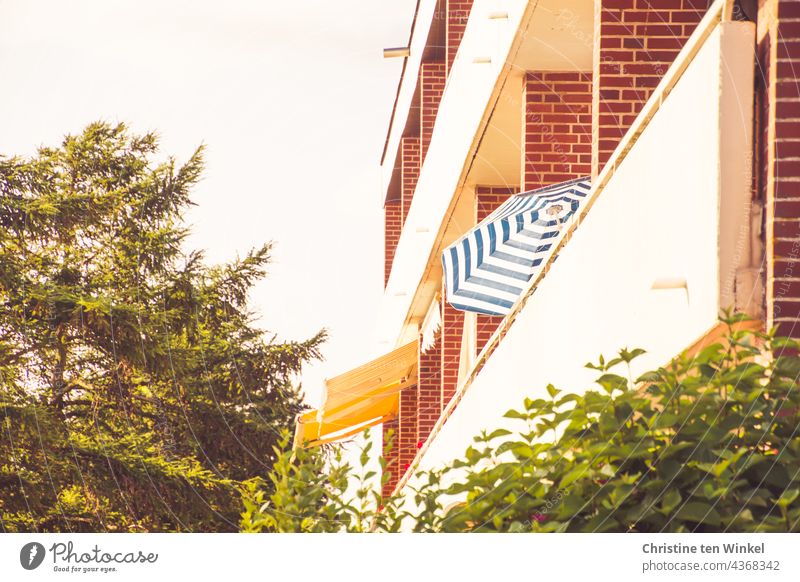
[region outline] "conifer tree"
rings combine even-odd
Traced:
[[[32,158],[0,157],[0,502],[0,525],[4,531],[219,531],[237,529],[240,510],[236,483],[269,471],[280,431],[290,426],[301,405],[295,378],[303,364],[318,357],[324,331],[304,342],[280,343],[262,332],[248,304],[248,291],[264,275],[270,252],[269,243],[226,265],[207,266],[201,252],[185,252],[184,214],[191,204],[190,193],[203,171],[202,146],[181,166],[171,158],[159,163],[156,134],[133,135],[124,124],[93,123],[81,135],[67,136],[59,147],[42,147]]]

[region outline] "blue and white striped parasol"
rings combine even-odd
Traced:
[[[508,314],[515,303],[525,290],[529,281],[537,274],[563,234],[563,226],[580,208],[589,196],[590,180],[586,177],[512,196],[472,230],[444,251],[442,257],[445,274],[446,299],[456,309],[500,316]]]

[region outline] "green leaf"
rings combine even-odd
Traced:
[[[498,438],[512,434],[511,431],[504,429],[497,429],[486,436],[486,441],[490,441]]]
[[[613,374],[604,374],[595,381],[609,394],[611,394],[616,390],[627,390],[628,386],[628,380],[621,376]]]
[[[560,482],[560,488],[567,488],[579,479],[589,477],[589,466],[586,462],[578,465],[566,473],[562,478]]]
[[[775,373],[780,375],[786,377],[796,380],[800,379],[800,357],[794,356],[781,356],[776,359],[774,366]]]
[[[621,525],[612,517],[613,513],[608,511],[605,511],[593,517],[582,526],[581,531],[587,533],[601,533],[609,531],[619,531]]]
[[[648,383],[657,382],[661,380],[661,374],[657,371],[648,371],[639,376],[636,380],[636,383]]]
[[[527,420],[529,417],[529,415],[512,409],[512,410],[507,411],[504,415],[505,418],[519,419],[523,420]]]
[[[619,351],[619,355],[621,360],[629,363],[634,359],[646,353],[644,349],[636,348],[632,350],[623,349]]]
[[[682,500],[682,498],[679,492],[676,488],[670,488],[664,495],[662,499],[661,510],[666,514],[670,513],[673,509],[679,505]]]
[[[795,501],[800,493],[800,489],[796,488],[791,488],[793,489],[788,489],[783,492],[777,501],[777,504],[781,507],[787,507]]]
[[[680,507],[676,514],[676,518],[693,522],[706,524],[714,526],[720,525],[721,521],[720,515],[710,504],[702,502],[692,501]]]

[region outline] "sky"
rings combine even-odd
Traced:
[[[382,48],[406,45],[416,0],[295,0],[291,2],[231,0],[213,2],[206,0],[0,0],[0,64],[2,91],[0,114],[0,155],[31,155],[39,145],[58,145],[65,134],[78,133],[92,120],[125,121],[136,131],[156,130],[161,136],[162,152],[185,161],[199,144],[207,145],[205,177],[192,194],[196,206],[186,216],[194,231],[186,247],[205,249],[208,262],[227,261],[270,239],[276,244],[268,277],[253,290],[252,305],[261,316],[260,324],[283,340],[302,340],[327,327],[331,336],[323,349],[325,361],[306,368],[301,379],[310,404],[318,405],[323,381],[363,362],[374,338],[374,322],[383,288],[383,241],[382,190],[379,163],[403,59],[383,59]]]

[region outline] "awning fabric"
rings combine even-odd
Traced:
[[[313,446],[342,439],[396,416],[398,409],[400,391],[416,384],[417,378],[418,342],[414,341],[381,357],[334,378],[326,380],[324,401],[321,409],[305,412],[298,416],[295,434],[295,446]]]
[[[590,178],[582,178],[512,196],[477,226],[443,252],[442,259],[445,273],[446,299],[456,309],[498,316],[507,315],[526,288],[528,283],[542,268],[563,234],[565,224],[580,208],[587,198],[590,188]]]

